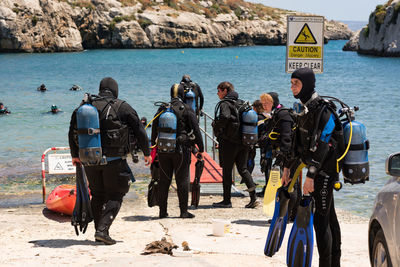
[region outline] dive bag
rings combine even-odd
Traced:
[[[102,160],[102,150],[100,132],[100,127],[98,111],[94,106],[87,102],[88,96],[86,93],[85,97],[84,104],[79,107],[76,114],[77,124],[77,129],[79,149],[79,158],[83,165],[88,166],[93,165],[97,165],[101,164]]]
[[[167,106],[166,110],[160,115],[159,120],[158,131],[159,129],[158,142],[158,148],[160,152],[174,152],[176,147],[177,127],[177,117],[173,111],[170,107],[171,106]]]

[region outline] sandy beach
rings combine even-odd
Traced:
[[[145,195],[130,192],[125,199],[120,212],[110,230],[110,235],[117,240],[117,245],[109,246],[94,242],[94,230],[93,223],[90,224],[86,233],[76,236],[74,229],[70,223],[70,217],[57,214],[45,209],[44,203],[17,207],[0,209],[0,266],[52,266],[56,265],[91,266],[123,266],[127,265],[140,266],[285,266],[287,241],[292,224],[288,225],[281,250],[271,258],[264,256],[263,251],[269,227],[261,206],[251,210],[243,208],[248,201],[247,197],[233,197],[233,209],[213,209],[210,204],[220,200],[221,196],[201,196],[199,208],[191,211],[197,216],[193,219],[180,219],[176,193],[170,192],[168,211],[170,218],[158,219],[158,207],[148,208]],[[342,266],[369,266],[367,239],[368,220],[343,211],[338,211],[338,216],[342,231]],[[163,237],[179,246],[173,256],[162,254],[141,255],[147,244],[153,241],[159,240]],[[212,219],[225,219],[231,222],[230,232],[221,237],[212,236]],[[318,250],[314,243],[313,266],[318,266]],[[182,252],[182,241],[187,241],[191,251]]]

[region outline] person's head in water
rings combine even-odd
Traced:
[[[182,78],[181,82],[186,83],[187,83],[191,82],[191,78],[190,75],[186,74],[182,76]]]
[[[141,120],[142,125],[145,127],[146,127],[147,123],[147,118],[146,117],[142,117]]]
[[[261,114],[264,110],[262,104],[260,100],[255,100],[252,105],[254,111],[256,111],[256,113]]]
[[[102,79],[99,86],[99,94],[103,95],[107,95],[112,96],[116,98],[118,98],[118,85],[116,81],[112,78],[110,77],[106,77]]]
[[[39,88],[37,88],[41,91],[46,91],[47,89],[45,85],[46,84],[41,84]]]
[[[0,110],[3,110],[4,109],[4,105],[1,101],[0,103]]]
[[[183,102],[184,98],[184,90],[183,86],[182,86],[178,84],[174,84],[171,86],[170,93],[171,99],[174,98],[178,98],[182,100]]]
[[[217,87],[218,92],[217,93],[219,98],[222,99],[229,93],[233,91],[234,91],[234,86],[230,82],[224,81],[226,82],[221,82]]]
[[[291,88],[293,95],[296,99],[300,99],[302,103],[306,103],[311,97],[314,92],[315,84],[316,81],[314,71],[313,73],[312,69],[306,68],[300,68],[293,72],[291,76]]]
[[[51,108],[51,112],[53,113],[57,113],[59,110],[57,106],[56,105],[52,105]]]

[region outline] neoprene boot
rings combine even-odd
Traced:
[[[250,201],[246,206],[245,204],[245,208],[254,208],[258,206],[259,204],[258,200],[257,202],[257,198],[256,194],[255,189],[253,191],[249,192],[250,197]]]
[[[330,255],[329,257],[323,258],[320,257],[319,260],[319,267],[335,267],[337,266],[333,266],[331,265],[332,261],[332,257]]]
[[[95,229],[96,231],[98,228],[98,224],[100,220],[104,204],[104,200],[103,199],[98,197],[92,196],[91,205]]]
[[[97,229],[95,233],[95,239],[96,241],[100,241],[106,244],[107,245],[112,245],[116,243],[116,241],[109,236],[109,231],[108,231],[111,225],[118,213],[121,206],[121,202],[113,200],[109,200],[104,206],[100,220]]]
[[[167,206],[163,207],[165,206],[160,205],[159,208],[159,217],[160,219],[168,217],[167,208]]]

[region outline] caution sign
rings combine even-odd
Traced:
[[[49,154],[48,157],[48,162],[49,174],[73,174],[76,172],[75,167],[72,163],[72,156],[69,154],[64,153],[62,154]]]
[[[286,73],[293,73],[297,68],[310,67],[316,73],[323,73],[323,55],[324,17],[320,16],[287,16],[287,42],[286,65]]]
[[[294,42],[296,44],[317,44],[317,42],[312,32],[306,22],[296,38]]]

